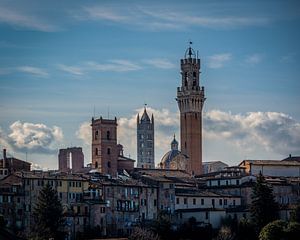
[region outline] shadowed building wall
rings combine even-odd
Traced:
[[[81,147],[73,147],[71,148],[61,149],[60,148],[58,157],[59,163],[59,171],[63,172],[67,172],[71,171],[73,172],[77,172],[83,169],[84,165],[84,156]]]

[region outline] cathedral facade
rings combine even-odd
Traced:
[[[155,168],[154,157],[154,118],[152,113],[151,120],[149,117],[145,106],[143,114],[140,119],[140,117],[138,113],[137,120],[137,167],[140,168]]]

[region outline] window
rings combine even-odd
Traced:
[[[219,205],[222,205],[222,199],[219,199]]]
[[[236,204],[235,198],[233,201],[233,206],[237,205]]]
[[[193,198],[193,205],[196,205],[196,200],[197,199]]]
[[[98,148],[95,148],[95,154],[97,157],[98,153]]]
[[[89,207],[85,206],[85,214],[88,214],[88,208]]]
[[[180,198],[176,198],[176,204],[180,204]]]
[[[110,155],[111,153],[111,149],[109,148],[107,148],[107,154]]]
[[[107,167],[110,168],[111,168],[111,162],[109,160],[107,163]]]
[[[227,199],[224,199],[224,205],[227,205]]]
[[[220,186],[220,180],[218,180],[218,186]]]
[[[204,199],[201,199],[201,205],[204,205]]]
[[[236,185],[239,185],[239,180],[236,180]]]
[[[110,140],[110,131],[107,131],[107,140]]]
[[[105,207],[101,207],[100,210],[101,213],[105,213]]]
[[[98,168],[98,162],[96,160],[95,164],[95,168]]]
[[[187,204],[187,198],[184,198],[184,204]]]
[[[154,199],[154,206],[157,206],[157,201],[158,200]]]
[[[214,208],[215,204],[215,199],[212,199],[212,205]]]
[[[95,135],[94,139],[97,140],[98,138],[98,130],[95,131]]]
[[[207,211],[205,215],[205,219],[209,219],[209,212]]]

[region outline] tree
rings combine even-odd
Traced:
[[[52,188],[48,183],[40,192],[33,212],[33,216],[35,223],[32,230],[32,238],[37,240],[40,239],[47,239],[51,238],[58,239],[64,239],[64,234],[58,229],[63,226],[63,210],[62,205],[57,196],[57,191]]]
[[[160,239],[158,235],[154,233],[150,230],[144,228],[136,227],[133,231],[133,232],[129,237],[128,239],[131,240],[158,240]]]
[[[291,213],[291,221],[300,223],[300,203],[298,203]]]
[[[268,224],[264,227],[262,229],[259,235],[259,240],[295,240],[299,239],[300,231],[300,224],[296,222],[286,222],[281,220],[277,220]]]
[[[234,239],[234,234],[231,229],[230,227],[226,226],[222,226],[218,233],[217,240],[230,240]]]
[[[259,240],[278,240],[285,239],[284,236],[284,228],[286,227],[287,223],[284,221],[280,220],[276,220],[267,224],[265,227],[263,227],[259,235]]]
[[[250,210],[251,212],[252,220],[256,227],[258,233],[266,224],[267,224],[277,219],[278,217],[278,204],[275,202],[272,189],[266,182],[265,179],[261,173],[260,173],[257,179],[256,183],[252,189],[252,202]]]

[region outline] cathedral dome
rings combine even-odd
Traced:
[[[161,163],[166,164],[164,165],[169,166],[170,162],[179,154],[180,154],[182,153],[178,150],[170,150],[172,151],[168,151],[162,158]]]
[[[185,154],[181,153],[178,149],[178,143],[176,139],[174,134],[174,138],[171,143],[171,150],[166,153],[162,158],[161,160],[160,167],[164,169],[177,169],[184,170],[186,169],[187,159],[188,158]]]

